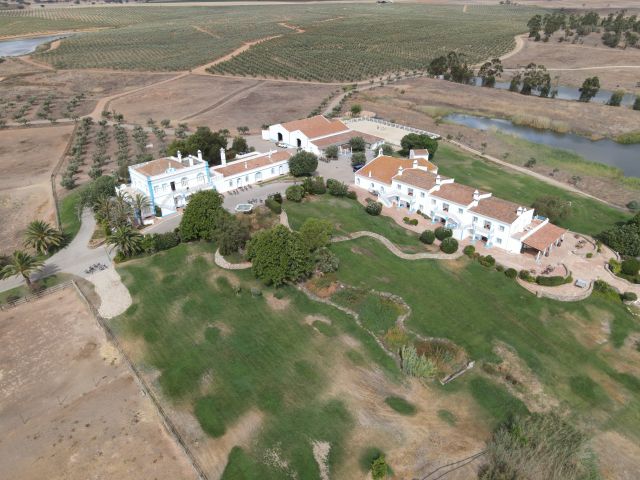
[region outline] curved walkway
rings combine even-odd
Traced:
[[[214,256],[214,261],[216,265],[224,269],[231,270],[239,270],[248,269],[252,266],[251,262],[247,262],[233,263],[227,261],[221,254],[219,249],[217,249]]]

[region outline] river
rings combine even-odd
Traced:
[[[626,176],[640,177],[640,144],[624,145],[608,139],[593,141],[585,137],[570,133],[557,133],[552,131],[535,129],[531,127],[515,125],[510,120],[491,118],[462,114],[451,114],[444,117],[444,120],[457,124],[481,130],[495,129],[501,132],[514,135],[531,142],[570,151],[588,160],[612,166],[621,169]]]

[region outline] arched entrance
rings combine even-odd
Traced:
[[[302,142],[300,138],[298,138],[297,141],[297,147],[300,148],[301,148],[302,144]]]
[[[283,137],[282,133],[278,132],[277,135],[277,140],[278,142],[282,142],[283,141]]]

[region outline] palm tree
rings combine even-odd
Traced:
[[[94,212],[97,220],[102,223],[110,224],[113,216],[113,204],[110,197],[104,196],[100,196],[96,201],[93,207]]]
[[[142,249],[142,242],[143,236],[129,225],[123,225],[115,228],[111,234],[107,238],[106,242],[116,248],[125,257],[129,257],[141,251]]]
[[[151,207],[151,204],[147,196],[141,193],[136,193],[131,199],[135,215],[137,220],[142,224],[142,218],[143,212]]]
[[[37,253],[42,254],[48,253],[52,247],[58,247],[62,245],[63,241],[63,236],[60,231],[54,228],[49,224],[41,220],[37,220],[30,223],[25,234],[24,246],[35,248]]]
[[[133,212],[132,207],[130,203],[130,198],[128,194],[119,192],[112,199],[113,204],[113,208],[112,223],[114,227],[122,226],[127,224]]]
[[[16,250],[8,259],[9,263],[0,270],[0,277],[4,279],[21,274],[25,280],[28,287],[31,288],[32,284],[30,277],[32,274],[40,270],[44,263],[43,261],[22,250]]]

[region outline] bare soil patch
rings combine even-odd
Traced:
[[[522,50],[502,62],[507,69],[520,68],[532,62],[546,66],[555,80],[557,76],[559,85],[566,85],[580,87],[585,78],[596,75],[600,80],[601,88],[609,90],[620,88],[633,93],[640,93],[640,88],[637,84],[640,73],[640,48],[612,48],[604,46],[601,41],[600,34],[594,33],[582,38],[583,43],[558,42],[560,35],[556,34],[547,42],[536,42],[525,37]],[[619,68],[634,66],[637,68]],[[510,79],[510,74],[505,77]]]
[[[596,436],[592,441],[592,445],[598,457],[598,462],[603,478],[607,478],[621,480],[631,480],[637,478],[637,472],[640,471],[640,446],[636,443],[616,432],[611,431],[602,433]]]
[[[269,293],[265,295],[265,298],[269,307],[276,311],[281,311],[287,309],[290,303],[290,298],[285,298],[279,299],[275,297],[273,293]]]
[[[0,189],[0,216],[3,220],[3,227],[0,233],[0,243],[3,253],[8,253],[22,243],[22,235],[30,220],[43,219],[51,222],[56,218],[50,184],[50,174],[63,153],[72,131],[73,126],[56,126],[44,128],[0,130],[0,176],[3,180]]]
[[[40,479],[132,478],[136,477],[162,479],[197,478],[184,454],[166,433],[150,400],[144,396],[117,352],[110,344],[73,289],[65,290],[0,314],[0,335],[2,339],[0,387],[0,426],[4,434],[0,444],[0,462],[5,478]]]

